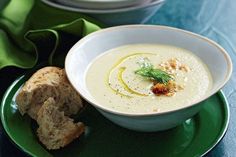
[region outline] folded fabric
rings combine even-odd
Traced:
[[[101,28],[98,25],[102,26],[102,24],[82,14],[62,10],[50,7],[37,0],[12,0],[2,6],[0,12],[0,69],[9,66],[14,66],[22,68],[31,68],[38,63],[48,60],[50,64],[63,66],[65,56],[73,44],[86,35]]]

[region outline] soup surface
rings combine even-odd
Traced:
[[[164,112],[177,109],[188,105],[193,102],[198,100],[206,94],[212,88],[212,80],[211,75],[206,65],[196,56],[191,51],[176,47],[167,45],[145,44],[134,44],[132,45],[126,45],[109,50],[96,58],[88,68],[86,75],[86,82],[88,90],[95,101],[111,109],[127,113],[139,113]]]

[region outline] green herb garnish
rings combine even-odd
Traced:
[[[157,81],[159,83],[167,84],[170,80],[173,80],[173,77],[171,75],[164,71],[159,69],[154,69],[152,64],[148,63],[143,63],[141,66],[141,68],[135,71],[135,74],[137,74],[150,79]]]

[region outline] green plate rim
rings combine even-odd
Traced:
[[[16,79],[7,89],[4,94],[2,98],[0,112],[1,119],[2,125],[4,129],[4,131],[7,136],[10,140],[18,149],[22,151],[27,155],[34,156],[32,157],[37,157],[34,153],[30,153],[32,152],[26,150],[25,148],[18,144],[18,142],[10,135],[12,134],[10,134],[5,122],[4,111],[5,103],[8,96],[12,91],[12,90],[15,86],[16,85],[20,82],[20,80],[24,79],[26,76],[27,75],[23,75],[21,76],[16,78]]]
[[[5,122],[4,111],[5,103],[9,94],[11,93],[13,88],[21,81],[27,77],[26,75],[21,75],[23,76],[18,77],[7,89],[4,94],[2,98],[0,110],[1,110],[0,113],[2,125],[4,129],[4,131],[8,136],[11,142],[19,149],[23,152],[34,157],[38,157],[35,154],[25,149],[25,148],[18,144],[18,142],[13,138],[9,132],[7,125]],[[229,104],[227,99],[225,95],[222,90],[221,90],[216,93],[217,94],[224,105],[224,108],[225,120],[223,124],[221,132],[220,131],[219,136],[215,142],[207,148],[206,147],[206,151],[202,154],[199,156],[203,156],[210,152],[223,138],[227,131],[229,124],[230,117],[230,113]]]
[[[221,140],[222,140],[226,133],[228,129],[230,118],[230,109],[228,101],[223,91],[221,90],[219,90],[216,94],[218,95],[220,99],[223,103],[225,107],[226,111],[225,109],[226,121],[225,120],[224,124],[222,128],[222,132],[221,130],[220,135],[219,137],[213,145],[206,149],[209,149],[204,153],[201,155],[201,157],[207,154],[218,145]]]

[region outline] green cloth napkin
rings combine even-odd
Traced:
[[[31,68],[40,62],[47,61],[52,65],[63,66],[65,56],[70,48],[80,39],[90,33],[100,29],[99,25],[102,26],[102,24],[87,16],[82,14],[57,9],[46,5],[39,0],[9,0],[9,2],[4,3],[4,5],[0,7],[0,69],[9,66],[13,66],[21,68]]]

